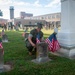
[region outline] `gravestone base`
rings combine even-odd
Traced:
[[[33,59],[32,62],[39,63],[44,63],[49,61],[52,60],[48,58],[48,44],[44,42],[41,42],[37,44],[36,59]]]
[[[0,67],[0,74],[2,72],[6,72],[11,70],[12,69],[10,65],[2,65],[4,66]]]
[[[4,39],[6,40],[2,40],[2,42],[8,42],[8,40]]]
[[[75,47],[70,47],[72,48],[66,47],[61,47],[59,51],[58,49],[58,51],[53,53],[54,52],[50,52],[50,53],[58,56],[65,57],[71,59],[75,59]]]
[[[32,62],[37,63],[44,63],[52,60],[47,57],[44,57],[42,58],[33,59]]]

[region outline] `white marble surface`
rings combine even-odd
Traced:
[[[61,29],[59,33],[58,31],[57,37],[59,42],[62,46],[73,47],[75,46],[75,0],[63,0],[65,1],[61,1]]]
[[[61,49],[56,52],[54,53],[53,54],[61,56],[70,58],[71,59],[75,59],[75,0],[61,0],[61,29],[59,33],[58,31],[57,38],[58,40],[60,45],[63,47],[59,48]]]

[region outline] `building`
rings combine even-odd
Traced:
[[[41,20],[45,20],[46,22],[46,24],[56,25],[57,27],[60,26],[61,13],[59,12],[60,13],[55,13],[43,15],[38,16],[28,17],[28,19],[34,19],[39,20],[37,19]]]
[[[24,18],[28,17],[32,17],[33,15],[34,14],[24,12],[20,12],[20,18],[24,19]]]
[[[0,27],[4,26],[6,23],[7,25],[8,19],[6,19],[0,18]]]
[[[22,27],[27,26],[32,26],[37,24],[35,23],[42,23],[43,25],[47,22],[44,20],[37,20],[25,19],[17,19],[15,18],[13,19],[9,22],[13,22],[11,23],[15,25],[20,25],[21,23]]]
[[[55,26],[58,27],[60,26],[60,23],[61,13],[51,13],[53,14],[49,14],[37,16],[28,17],[22,18],[15,18],[11,20],[13,26],[14,25],[20,25],[21,23],[22,27],[27,26],[32,26],[37,24],[35,23],[39,23],[38,22],[43,24],[45,26],[49,28],[54,28]],[[23,14],[25,15],[24,12]],[[10,21],[9,20],[9,22],[10,22]]]
[[[11,5],[9,11],[10,9],[10,19],[14,19],[14,7],[12,6]]]

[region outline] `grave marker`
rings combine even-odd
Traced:
[[[40,42],[42,43],[38,43],[37,46],[36,57],[37,58],[31,61],[37,63],[42,63],[50,61],[51,59],[48,58],[48,44],[44,42]]]
[[[2,42],[8,42],[8,38],[6,34],[2,35]]]

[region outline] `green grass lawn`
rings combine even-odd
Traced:
[[[0,73],[0,75],[75,75],[75,60],[71,60],[66,58],[60,57],[50,54],[49,53],[49,58],[53,60],[42,64],[38,64],[31,62],[32,59],[36,59],[35,58],[34,54],[33,56],[29,56],[28,53],[28,52],[25,46],[24,39],[22,36],[22,33],[24,32],[20,31],[22,32],[18,31],[6,31],[6,32],[8,36],[9,42],[7,43],[3,43],[4,51],[5,52],[4,55],[4,64],[9,64],[13,66],[13,69],[10,71],[2,73]],[[45,38],[49,36],[53,31],[52,32],[50,31],[46,31],[44,36]],[[42,31],[44,31],[43,29]],[[49,34],[46,34],[47,33]]]

